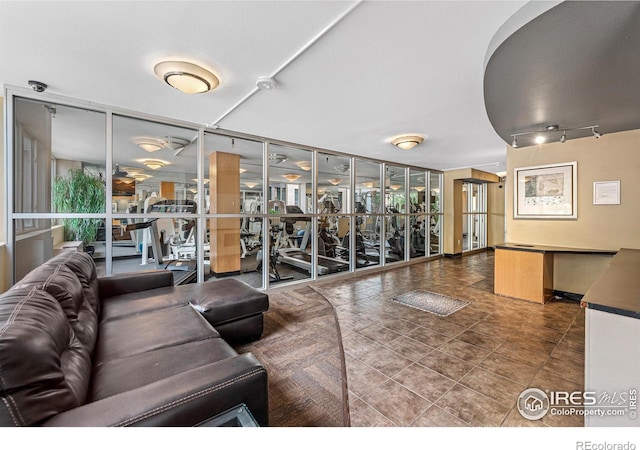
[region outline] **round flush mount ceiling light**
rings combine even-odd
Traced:
[[[392,140],[392,144],[400,148],[405,150],[409,150],[420,144],[425,141],[422,136],[414,135],[404,135],[396,138]]]
[[[143,163],[144,165],[153,170],[157,170],[165,166],[165,163],[161,161],[153,160],[145,160]]]
[[[182,61],[166,61],[158,63],[154,68],[154,71],[157,76],[174,88],[188,94],[204,93],[214,89],[219,85],[219,79],[213,74],[207,70],[195,64]]]
[[[293,182],[300,178],[301,176],[301,175],[289,173],[290,174],[286,174],[282,175],[284,178],[292,182]]]
[[[339,185],[342,181],[342,179],[336,178],[332,178],[334,179],[329,179],[328,182],[335,186]]]

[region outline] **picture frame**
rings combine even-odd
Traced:
[[[614,181],[601,181],[593,183],[593,205],[620,205],[620,180]]]
[[[516,168],[514,170],[514,219],[577,219],[577,161],[572,162]]]

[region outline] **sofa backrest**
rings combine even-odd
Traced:
[[[99,311],[98,286],[95,264],[90,256],[81,252],[66,252],[48,261],[28,274],[8,291],[0,297],[0,425],[34,425],[54,415],[86,403],[91,371],[91,358],[97,335],[97,320]]]

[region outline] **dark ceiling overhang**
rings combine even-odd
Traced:
[[[566,1],[554,7],[520,28],[497,48],[487,63],[484,79],[485,105],[489,119],[496,131],[506,143],[511,144],[516,133],[544,130],[547,126],[558,125],[559,130],[598,125],[600,132],[604,134],[640,128],[640,2],[614,1],[610,2]],[[593,130],[567,130],[567,139],[589,136]],[[522,147],[534,144],[532,135],[518,136],[518,145]],[[562,132],[548,134],[549,140],[559,140]]]

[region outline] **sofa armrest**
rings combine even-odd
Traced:
[[[82,406],[57,415],[45,422],[42,426],[70,426],[74,427],[85,426],[97,427],[112,426],[194,426],[242,403],[246,404],[256,420],[262,426],[268,426],[268,387],[266,370],[251,353],[246,353],[198,368],[190,370],[145,386],[91,403]]]
[[[115,275],[99,278],[98,283],[99,295],[101,299],[119,295],[148,290],[163,287],[173,286],[173,275],[171,271],[162,269],[156,270]]]

